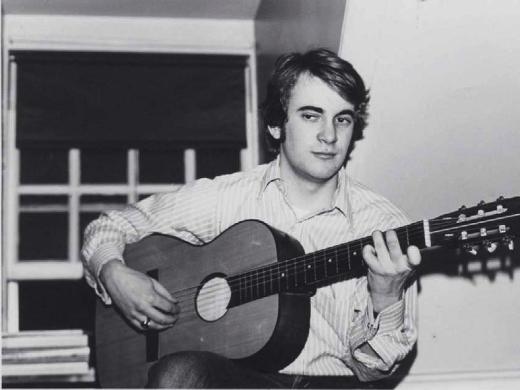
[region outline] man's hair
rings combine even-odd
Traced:
[[[270,151],[275,153],[279,151],[280,145],[285,139],[284,125],[287,121],[287,110],[292,91],[300,75],[309,74],[320,79],[339,94],[343,98],[354,106],[355,113],[353,134],[349,150],[349,155],[355,142],[363,137],[363,131],[367,124],[368,113],[369,93],[361,77],[349,62],[344,60],[328,49],[321,48],[302,53],[292,53],[280,56],[275,63],[275,68],[268,83],[266,97],[261,106],[261,112],[266,129],[267,141]],[[266,126],[282,128],[282,137],[278,140],[272,137]]]

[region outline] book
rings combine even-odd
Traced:
[[[2,346],[3,350],[8,349],[57,347],[67,347],[88,346],[88,336],[82,330],[60,330],[58,331],[25,331],[14,333],[9,333],[2,336]]]
[[[47,376],[70,375],[78,375],[87,374],[91,371],[87,362],[62,362],[58,363],[38,363],[16,364],[2,364],[2,377],[17,376]]]
[[[4,349],[2,352],[2,364],[19,364],[34,363],[57,362],[88,362],[90,352],[90,348],[86,346],[80,346],[82,347],[54,348],[28,349]]]

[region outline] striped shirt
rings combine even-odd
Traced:
[[[261,165],[250,171],[220,176],[212,180],[200,179],[185,185],[175,191],[151,196],[120,211],[107,212],[87,226],[82,253],[86,271],[86,279],[107,304],[111,301],[98,277],[103,264],[114,258],[121,260],[125,244],[134,242],[154,232],[172,235],[194,244],[207,243],[233,224],[246,219],[258,219],[296,238],[308,253],[370,235],[375,229],[383,231],[405,225],[409,222],[401,211],[383,197],[374,193],[348,176],[343,167],[338,174],[338,184],[331,207],[310,213],[295,209],[288,200],[280,174],[279,163],[278,158],[269,164]],[[373,380],[392,372],[412,348],[417,338],[417,293],[415,283],[405,291],[403,299],[385,309],[375,319],[365,277],[339,282],[319,289],[311,299],[310,334],[300,355],[280,372],[288,374],[311,375],[357,375],[360,380]],[[359,347],[367,342],[378,353],[378,358],[362,352]]]

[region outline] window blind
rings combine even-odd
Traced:
[[[171,148],[206,147],[241,148],[246,146],[245,117],[245,92],[244,69],[246,62],[246,56],[222,55],[151,54],[83,52],[18,51],[13,53],[17,64],[17,147],[78,147]]]

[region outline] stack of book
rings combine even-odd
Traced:
[[[2,335],[2,381],[7,382],[17,382],[47,380],[92,381],[94,376],[93,370],[89,365],[90,349],[88,343],[88,336],[81,330],[52,330],[50,331],[23,331],[15,333],[9,333]]]

